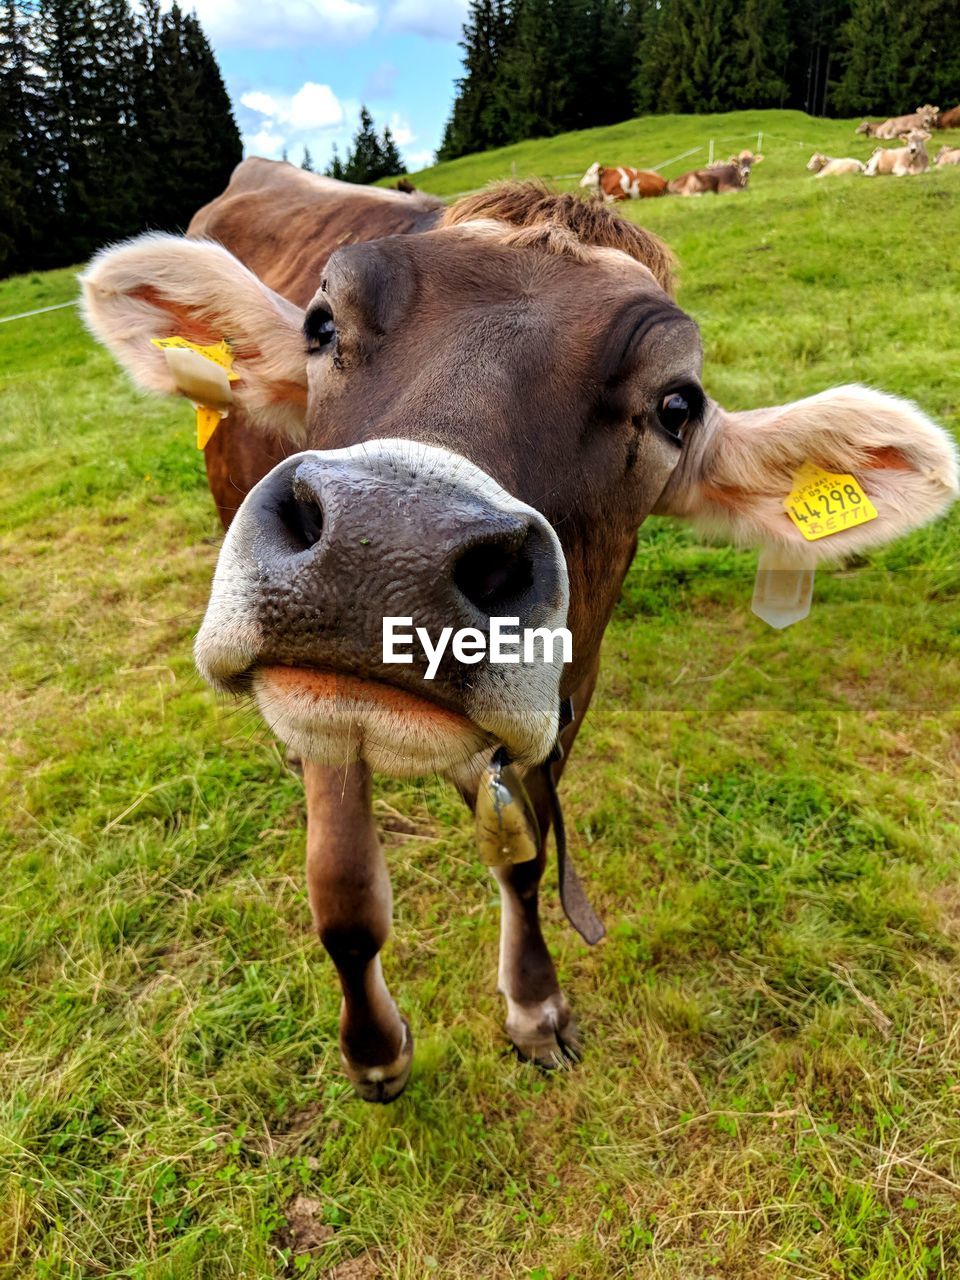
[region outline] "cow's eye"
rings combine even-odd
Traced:
[[[657,410],[658,421],[668,435],[677,444],[683,444],[683,430],[698,412],[698,397],[694,388],[681,388],[663,396]]]
[[[304,333],[306,340],[308,355],[318,353],[330,345],[336,338],[336,327],[331,313],[323,307],[316,307],[307,314],[304,324]]]

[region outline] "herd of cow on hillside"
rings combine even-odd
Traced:
[[[931,129],[960,129],[960,105],[942,113],[938,107],[926,104],[912,113],[876,123],[865,121],[856,129],[858,134],[885,140],[899,140],[903,145],[893,148],[877,147],[866,162],[851,158],[832,158],[818,151],[813,154],[806,166],[818,178],[847,174],[906,176],[924,173],[931,163],[925,144],[932,136]],[[753,166],[763,160],[763,155],[744,150],[737,155],[688,172],[669,180],[654,170],[638,170],[628,166],[603,166],[598,162],[591,164],[579,184],[610,201],[657,197],[670,194],[690,197],[708,194],[731,194],[746,189]],[[939,167],[960,164],[960,146],[943,145],[933,163]]]

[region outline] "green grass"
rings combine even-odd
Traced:
[[[928,1280],[960,1274],[960,574],[960,512],[846,572],[820,575],[812,618],[777,635],[748,614],[752,556],[698,545],[678,525],[650,522],[606,642],[602,685],[563,788],[574,842],[611,937],[590,951],[563,924],[550,879],[545,908],[549,939],[589,1042],[577,1072],[546,1079],[505,1053],[495,986],[497,903],[457,798],[440,782],[382,783],[377,803],[394,877],[397,922],[385,969],[419,1042],[409,1091],[388,1110],[354,1101],[337,1068],[335,974],[312,935],[302,875],[302,790],[257,720],[218,704],[194,675],[189,652],[217,552],[218,529],[185,407],[136,395],[68,309],[0,327],[3,724],[0,971],[0,1274],[36,1277],[453,1277],[591,1280],[848,1277],[852,1280]],[[681,261],[681,301],[703,326],[707,387],[732,409],[771,402],[856,378],[911,396],[955,431],[960,427],[960,371],[952,345],[958,280],[950,247],[960,215],[960,171],[903,180],[813,182],[802,168],[810,150],[866,155],[849,125],[776,112],[714,119],[640,121],[458,162],[423,175],[422,185],[447,194],[512,171],[563,174],[603,161],[655,162],[715,135],[723,155],[763,127],[766,158],[742,197],[646,202],[627,210],[667,238]],[[61,272],[0,282],[0,316],[70,298],[72,275]],[[297,1193],[315,1201],[319,1245],[293,1258],[283,1212]]]

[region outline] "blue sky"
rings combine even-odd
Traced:
[[[217,54],[233,103],[247,153],[279,158],[285,147],[292,162],[299,163],[307,145],[318,169],[326,165],[335,141],[343,154],[356,128],[360,103],[367,103],[379,128],[389,123],[411,172],[431,162],[451,106],[455,79],[461,72],[458,42],[468,0],[433,3],[423,0],[195,0],[192,6]]]

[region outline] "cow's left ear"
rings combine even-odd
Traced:
[[[910,402],[858,385],[836,388],[787,405],[731,414],[712,404],[702,424],[692,432],[679,463],[654,510],[686,518],[705,533],[745,545],[804,548],[821,561],[836,560],[869,547],[884,544],[940,515],[960,494],[957,446],[952,438]],[[798,476],[808,469],[852,477],[877,512],[876,518],[861,522],[835,521],[833,534],[809,542],[788,514],[784,502],[797,488]],[[814,517],[834,509],[829,495],[824,509],[814,509]]]
[[[243,409],[248,422],[262,429],[300,441],[303,436],[307,395],[306,355],[302,333],[303,311],[272,291],[221,245],[168,235],[150,234],[99,252],[81,277],[85,317],[90,330],[114,355],[140,385],[156,392],[190,394],[163,351],[152,340],[179,337],[199,346],[215,347],[224,340],[232,351],[234,380],[224,395]]]

